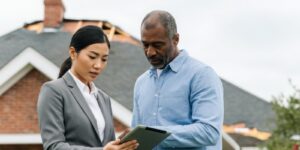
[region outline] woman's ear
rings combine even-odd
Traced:
[[[70,47],[69,50],[69,54],[72,61],[75,59],[77,54],[74,47]]]

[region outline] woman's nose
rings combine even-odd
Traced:
[[[98,60],[97,60],[94,65],[95,68],[98,69],[102,68],[103,64],[104,63],[100,60],[102,59]]]

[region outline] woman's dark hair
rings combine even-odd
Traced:
[[[69,48],[70,47],[74,47],[74,48],[77,54],[78,53],[83,49],[88,46],[92,44],[99,43],[107,43],[109,49],[110,47],[110,43],[106,35],[100,27],[94,26],[88,25],[90,26],[85,26],[76,31],[71,40]],[[60,68],[60,70],[58,78],[60,78],[70,69],[72,65],[72,61],[70,57],[63,62]]]

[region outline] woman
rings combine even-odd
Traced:
[[[131,141],[121,144],[119,139],[115,140],[115,136],[113,123],[113,119],[110,100],[109,96],[99,89],[97,89],[93,82],[100,73],[106,67],[109,53],[110,44],[106,36],[103,32],[101,28],[94,26],[86,26],[79,29],[72,37],[69,49],[70,57],[62,64],[58,79],[46,83],[42,86],[38,101],[38,115],[44,150],[76,150],[127,150],[136,149],[138,145],[136,140]]]

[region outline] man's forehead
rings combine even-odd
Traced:
[[[148,22],[144,22],[141,28],[142,31],[145,30],[157,29],[161,29],[165,30],[164,26],[158,21],[148,21],[150,22],[146,21]]]
[[[155,13],[156,14],[151,14],[150,16],[143,21],[142,26],[145,26],[146,28],[150,27],[154,27],[158,25],[161,25],[161,22],[159,14]]]

